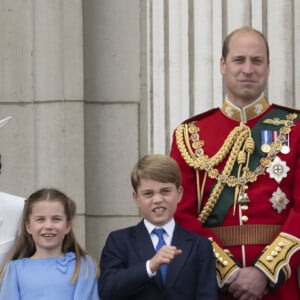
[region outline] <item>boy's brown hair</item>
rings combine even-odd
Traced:
[[[181,175],[179,167],[176,161],[172,158],[166,155],[158,154],[150,154],[146,155],[139,160],[135,166],[131,174],[131,183],[134,190],[136,192],[139,185],[140,185],[141,179],[149,179],[154,180],[159,182],[170,183],[174,183],[178,189],[181,185]]]

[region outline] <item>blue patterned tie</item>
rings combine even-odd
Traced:
[[[166,231],[162,228],[155,228],[154,230],[153,228],[153,233],[157,235],[159,240],[155,248],[156,252],[163,246],[166,245],[166,244],[164,240],[163,235],[165,232]],[[163,264],[160,269],[163,282],[165,284],[167,268],[167,264]]]

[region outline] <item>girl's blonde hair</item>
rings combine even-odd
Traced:
[[[33,256],[36,250],[35,244],[31,235],[26,231],[26,226],[29,222],[29,220],[32,210],[34,204],[41,201],[53,201],[61,203],[63,205],[68,224],[72,224],[74,218],[76,213],[76,206],[75,202],[62,192],[53,188],[43,188],[30,195],[25,201],[21,224],[20,234],[13,247],[6,259],[3,266],[0,271],[0,282],[2,282],[8,263],[12,260],[29,257]],[[78,243],[75,237],[72,227],[71,230],[65,235],[62,246],[62,252],[65,253],[70,251],[75,253],[76,259],[75,269],[70,283],[75,283],[77,280],[80,272],[81,258],[82,257],[86,260],[87,251]],[[99,269],[94,261],[96,270]],[[98,275],[98,271],[96,271],[95,275]]]

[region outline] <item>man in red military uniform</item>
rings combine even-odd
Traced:
[[[183,198],[179,204],[175,216],[176,221],[185,228],[210,238],[215,252],[218,282],[220,289],[220,299],[238,299],[243,300],[266,299],[287,300],[300,299],[297,283],[297,267],[300,261],[300,205],[300,111],[269,104],[263,94],[269,74],[269,50],[267,41],[261,33],[251,28],[244,27],[236,30],[227,36],[223,45],[220,67],[226,87],[226,97],[221,107],[193,117],[179,125],[174,132],[173,141],[170,155],[177,161],[181,169],[184,191]]]

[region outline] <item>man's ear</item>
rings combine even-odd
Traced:
[[[222,57],[221,56],[220,63],[220,71],[222,75],[224,74],[225,70],[226,63],[224,58]]]

